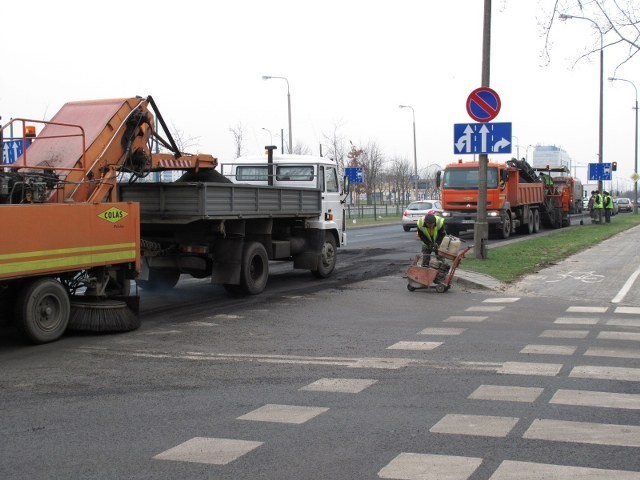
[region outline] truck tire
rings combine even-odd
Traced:
[[[33,343],[40,344],[54,341],[60,338],[66,330],[71,312],[70,299],[68,293],[61,283],[51,278],[41,278],[33,281],[24,286],[18,295],[15,307],[15,318],[17,326],[24,335]]]
[[[317,270],[312,270],[313,275],[318,278],[328,278],[332,273],[336,264],[336,243],[332,234],[326,233],[320,259]]]
[[[538,211],[537,209],[533,211],[533,233],[538,233],[540,228],[540,218],[539,209]]]
[[[511,218],[509,213],[508,212],[505,216],[504,221],[502,225],[499,230],[499,234],[500,238],[505,239],[509,238],[509,237],[511,233]]]
[[[530,235],[534,233],[534,226],[535,216],[533,211],[529,210],[528,215],[528,223],[526,227],[526,234]]]
[[[269,273],[268,256],[266,250],[262,244],[258,242],[250,242],[245,246],[243,254],[241,269],[241,285],[244,291],[248,294],[253,295],[261,293],[266,287]]]
[[[150,291],[159,290],[166,290],[174,288],[178,282],[180,277],[180,271],[173,269],[150,269],[149,271],[148,280],[143,280],[139,279],[135,281],[142,289]]]

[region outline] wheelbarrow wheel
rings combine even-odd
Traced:
[[[436,287],[436,292],[439,293],[443,293],[447,290],[447,286],[443,284],[437,284]]]
[[[416,289],[415,287],[410,284],[407,284],[407,289],[411,292],[415,291]]]

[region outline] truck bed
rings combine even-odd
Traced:
[[[194,183],[177,182],[173,183],[136,183],[119,185],[119,197],[121,201],[140,203],[140,215],[142,223],[188,223],[199,220],[210,220],[262,218],[279,218],[290,217],[309,218],[318,217],[321,213],[321,192],[317,189],[298,189],[294,188],[225,183],[201,182]]]

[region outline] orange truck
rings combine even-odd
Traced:
[[[135,179],[154,171],[179,167],[185,170],[216,167],[216,160],[210,156],[187,156],[177,153],[151,155],[149,148],[154,118],[150,110],[155,107],[152,97],[66,103],[50,122],[16,118],[0,129],[0,146],[5,140],[31,142],[16,162],[0,168],[0,216],[6,231],[0,249],[0,315],[13,321],[30,341],[38,344],[56,340],[69,328],[88,331],[126,331],[139,327],[137,314],[138,298],[129,294],[129,284],[140,268],[140,211],[138,203],[119,201],[116,186],[120,174]],[[17,130],[20,134],[15,138],[6,134]],[[36,126],[42,129],[35,137]]]
[[[536,172],[525,160],[511,159],[505,163],[489,162],[487,168],[487,221],[490,232],[501,238],[507,238],[514,232],[529,234],[537,233],[542,223],[553,228],[561,227],[569,218],[562,210],[562,206],[546,187]],[[445,170],[438,173],[438,185],[441,189],[441,194],[446,228],[449,234],[459,235],[461,231],[473,228],[477,218],[479,162],[464,162],[460,161],[446,165]]]

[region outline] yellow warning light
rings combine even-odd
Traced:
[[[36,130],[35,126],[25,126],[24,131],[24,136],[27,138],[32,138],[36,136]]]

